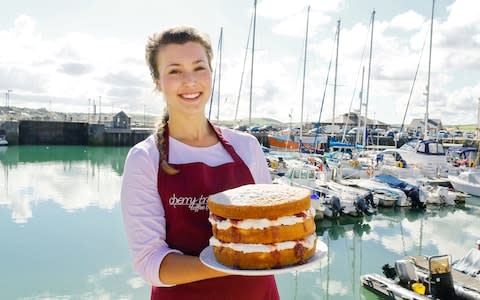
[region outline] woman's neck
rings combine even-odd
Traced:
[[[175,116],[171,116],[168,122],[169,130],[169,135],[174,138],[182,142],[191,146],[202,147],[206,147],[211,146],[217,143],[218,139],[216,135],[213,131],[209,124],[207,119],[203,116],[200,118],[176,118]]]

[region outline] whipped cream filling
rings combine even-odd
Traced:
[[[211,246],[221,247],[225,247],[230,248],[236,251],[247,253],[262,252],[270,252],[279,251],[287,249],[293,249],[298,242],[305,248],[310,249],[314,247],[315,243],[317,237],[315,233],[302,240],[294,241],[287,241],[278,243],[270,244],[254,244],[232,243],[224,243],[212,236],[209,241]]]
[[[273,220],[265,218],[259,219],[251,219],[237,220],[233,221],[230,219],[226,219],[220,220],[216,219],[210,215],[209,220],[212,225],[216,225],[217,230],[226,230],[233,226],[234,227],[242,229],[264,229],[272,226],[289,225],[293,225],[299,223],[303,223],[306,218],[313,217],[315,216],[315,210],[312,206],[311,208],[307,210],[302,212],[303,216],[298,216],[294,215],[281,217]]]

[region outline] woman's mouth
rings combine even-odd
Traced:
[[[179,96],[184,99],[187,100],[194,100],[200,97],[201,93],[199,92],[195,93],[191,93],[181,94]]]

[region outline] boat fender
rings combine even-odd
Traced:
[[[360,164],[358,160],[351,160],[350,162],[350,166],[354,168],[358,168]]]
[[[426,294],[425,293],[426,288],[424,284],[420,282],[414,282],[416,283],[412,283],[411,288],[415,293],[422,295]]]

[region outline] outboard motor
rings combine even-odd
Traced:
[[[354,204],[357,210],[358,211],[366,214],[370,213],[368,211],[368,207],[366,203],[364,198],[362,196],[358,195],[357,195],[355,199],[355,200]]]
[[[414,208],[418,208],[416,207],[423,209],[426,207],[424,203],[420,201],[420,197],[418,188],[415,187],[415,188],[410,189],[406,194],[411,200],[411,207]]]
[[[433,298],[436,299],[446,300],[447,299],[456,299],[456,297],[453,280],[451,272],[451,259],[449,255],[442,255],[440,256],[433,256],[429,258],[430,284],[430,292]]]
[[[418,281],[418,277],[413,262],[409,260],[399,260],[395,262],[395,269],[400,281],[400,284],[405,287],[410,287],[412,283],[413,283]]]
[[[340,199],[336,196],[332,196],[331,199],[332,213],[335,217],[340,214],[343,213],[343,207],[341,206]]]
[[[388,264],[386,264],[382,267],[383,273],[387,278],[394,280],[396,278],[397,274],[395,268],[396,267],[392,267]]]
[[[372,190],[368,190],[368,193],[364,196],[364,200],[365,200],[367,205],[371,206],[372,208],[376,208],[376,206],[374,202],[374,196]]]

